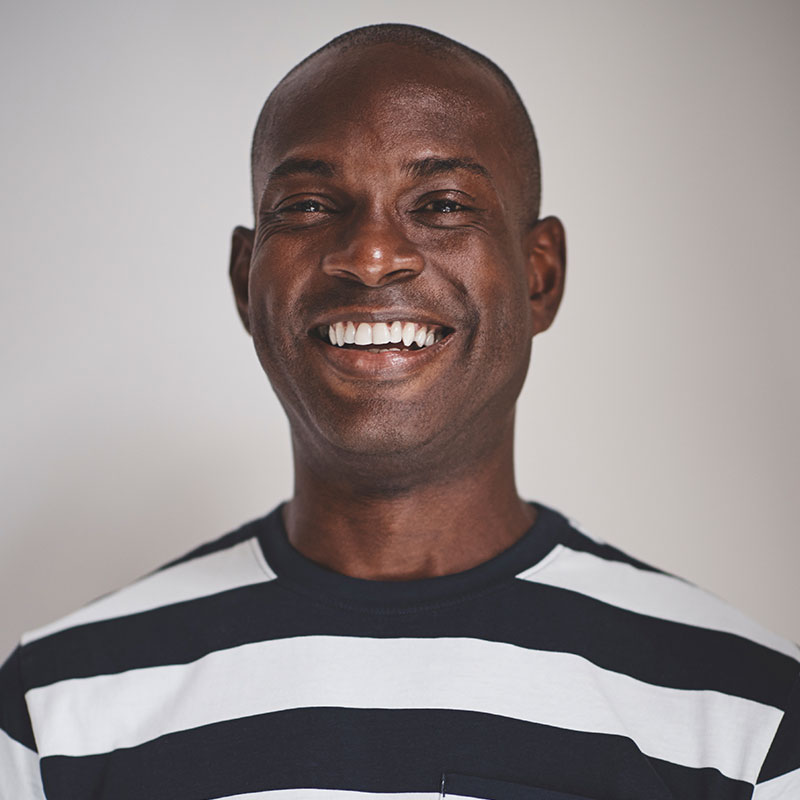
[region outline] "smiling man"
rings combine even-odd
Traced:
[[[719,601],[584,535],[554,510],[519,499],[512,470],[515,403],[527,373],[532,337],[548,328],[558,308],[564,282],[564,231],[557,218],[540,218],[538,153],[531,123],[510,81],[486,58],[438,34],[406,25],[362,28],[337,38],[293,69],[268,98],[255,129],[252,167],[255,226],[234,231],[230,271],[239,313],[290,422],[295,462],[295,496],[275,511],[52,625],[28,634],[1,671],[0,798],[341,798],[520,798],[566,800],[619,798],[769,800],[800,797],[800,712],[798,650]]]
[[[296,495],[283,511],[290,539],[306,555],[341,572],[365,578],[407,579],[460,571],[479,564],[512,544],[531,524],[536,511],[517,497],[512,466],[514,405],[527,371],[532,337],[551,323],[563,289],[564,234],[557,219],[538,220],[538,160],[532,128],[515,91],[486,66],[451,46],[446,51],[418,32],[400,29],[416,46],[391,42],[398,34],[384,28],[381,45],[368,30],[327,48],[293,70],[268,99],[256,129],[252,154],[256,232],[239,228],[233,237],[232,278],[241,317],[253,337],[259,359],[290,419],[295,457]]]

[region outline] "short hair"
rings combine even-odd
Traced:
[[[497,79],[506,93],[517,121],[516,130],[526,184],[525,193],[532,208],[532,222],[538,219],[541,194],[541,172],[538,145],[532,122],[525,106],[513,83],[502,69],[492,60],[475,50],[444,35],[419,26],[395,23],[382,23],[357,28],[337,36],[302,60],[285,75],[264,103],[254,130],[251,151],[251,169],[253,184],[253,204],[257,207],[255,180],[256,164],[262,156],[265,146],[264,136],[270,99],[278,88],[304,66],[319,55],[334,50],[344,51],[389,43],[411,48],[437,58],[458,55],[486,70]]]

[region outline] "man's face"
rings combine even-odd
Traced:
[[[513,407],[526,375],[532,335],[548,326],[560,297],[561,273],[558,263],[533,274],[531,208],[526,206],[510,103],[494,76],[465,60],[442,61],[392,44],[364,50],[322,54],[283,84],[271,101],[263,155],[255,165],[256,223],[251,259],[247,243],[231,263],[238,303],[260,360],[289,417],[296,445],[315,451],[443,460],[463,451],[466,441],[490,437],[513,419]],[[557,295],[546,311],[530,301],[538,289]]]

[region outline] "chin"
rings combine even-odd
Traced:
[[[433,434],[427,427],[407,420],[401,421],[371,416],[359,424],[358,420],[352,420],[332,426],[321,426],[321,432],[333,448],[339,452],[367,458],[390,457],[394,460],[403,455],[418,456],[430,445]]]

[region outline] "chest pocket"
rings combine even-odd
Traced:
[[[593,800],[591,798],[509,782],[491,779],[449,773],[443,775],[441,789],[440,798],[479,798],[483,800]]]

